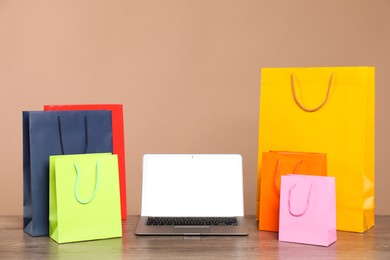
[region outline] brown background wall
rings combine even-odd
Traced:
[[[389,193],[389,170],[390,124],[386,112],[390,111],[390,46],[390,0],[336,0],[322,1],[300,0],[261,0],[257,1],[241,0],[191,0],[151,0],[127,1],[74,0],[60,1],[38,0],[32,1],[0,0],[0,170],[0,215],[22,215],[22,136],[21,111],[26,110],[40,110],[44,104],[85,103],[124,103],[129,214],[139,214],[140,208],[141,161],[143,153],[242,153],[244,161],[245,206],[247,215],[255,213],[260,67],[319,66],[343,66],[368,65],[376,67],[376,214],[390,214]]]

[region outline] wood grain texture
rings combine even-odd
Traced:
[[[134,236],[134,230],[139,216],[130,216],[123,224],[123,238],[64,244],[58,244],[48,237],[31,237],[22,231],[22,216],[0,216],[0,259],[314,259],[390,259],[390,216],[377,216],[375,227],[363,234],[338,231],[338,241],[329,247],[315,246],[282,242],[277,241],[277,233],[272,232],[258,231],[254,215],[247,217],[250,230],[249,236],[239,237],[194,237],[172,236]]]

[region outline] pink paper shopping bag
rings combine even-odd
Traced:
[[[295,175],[286,175],[281,177],[280,207],[279,230],[279,241],[293,242],[300,243],[324,246],[328,246],[337,240],[336,225],[335,177],[321,176]]]

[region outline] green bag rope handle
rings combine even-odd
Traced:
[[[295,80],[293,72],[291,75],[291,83],[293,95],[294,99],[296,103],[303,111],[308,112],[313,112],[317,111],[324,106],[327,102],[333,79],[333,77],[334,73],[332,71],[329,82],[327,91],[326,96],[324,100],[318,107],[310,109],[305,107],[303,104],[301,104],[296,95],[295,86]]]
[[[97,161],[96,168],[96,179],[95,188],[93,193],[90,197],[90,198],[86,200],[82,200],[79,195],[78,193],[80,176],[80,171],[78,166],[75,162],[74,165],[76,173],[76,178],[75,191],[74,189],[76,199],[79,203],[83,204],[87,204],[91,202],[94,198],[97,192],[99,187],[100,177],[100,161]]]
[[[288,202],[289,213],[293,216],[295,217],[299,217],[305,214],[307,211],[309,207],[309,204],[312,193],[312,188],[313,184],[310,185],[310,187],[309,192],[307,197],[306,206],[304,210],[300,213],[296,213],[292,212],[291,206],[291,202],[290,201],[292,196],[292,192],[295,187],[298,184],[296,183],[289,189]]]

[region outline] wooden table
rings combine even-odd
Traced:
[[[250,230],[249,236],[237,237],[217,237],[149,236],[134,236],[134,229],[139,216],[129,216],[127,221],[123,221],[123,237],[121,238],[63,244],[58,244],[48,237],[31,237],[22,231],[22,216],[0,216],[0,259],[141,259],[260,259],[311,259],[390,259],[390,216],[377,216],[375,227],[363,234],[338,231],[338,241],[329,247],[324,247],[281,242],[277,241],[277,233],[272,232],[258,231],[254,216],[247,217]]]

